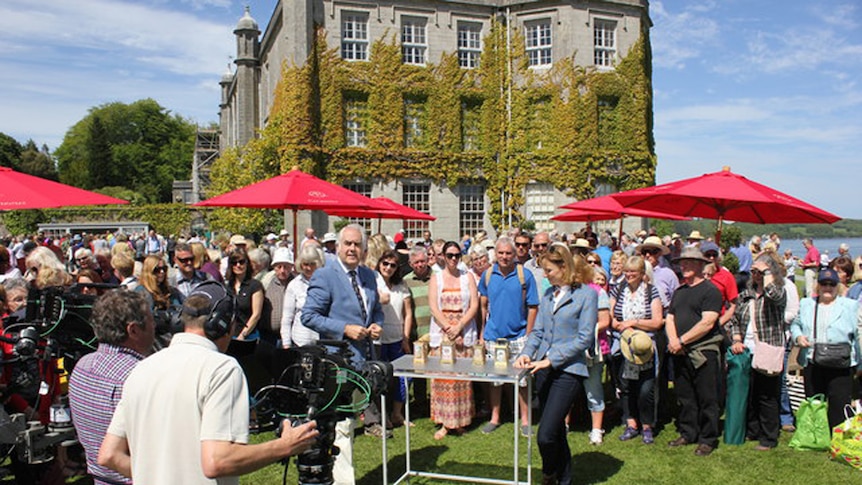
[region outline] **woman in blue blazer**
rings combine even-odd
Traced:
[[[565,246],[554,244],[539,259],[539,263],[551,285],[541,299],[535,325],[523,350],[514,363],[516,368],[529,368],[536,377],[536,384],[542,410],[537,436],[537,441],[542,458],[543,484],[569,485],[572,481],[571,462],[571,453],[566,437],[565,418],[576,396],[583,388],[583,384],[589,375],[586,363],[586,350],[593,347],[597,312],[598,294],[583,281],[585,263],[582,257],[574,258]]]
[[[808,397],[817,394],[824,394],[827,399],[830,430],[844,421],[844,406],[851,403],[853,388],[853,375],[862,370],[858,326],[862,317],[857,301],[838,296],[837,287],[839,282],[837,273],[831,269],[820,270],[816,291],[818,296],[814,298],[805,298],[800,301],[800,311],[791,326],[792,341],[801,348],[799,354],[799,364],[804,366],[805,390]],[[828,343],[832,344],[849,343],[851,354],[850,365],[846,368],[835,368],[818,365],[814,360],[813,349],[815,343]],[[815,334],[814,325],[815,320],[817,329]]]

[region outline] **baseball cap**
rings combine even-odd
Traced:
[[[321,242],[323,243],[336,242],[337,240],[337,236],[335,233],[330,232],[326,233],[325,233],[323,238]]]
[[[837,272],[833,269],[827,268],[820,271],[818,275],[818,283],[831,283],[835,285],[839,284],[839,278]]]

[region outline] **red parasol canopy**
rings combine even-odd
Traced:
[[[681,220],[685,220],[690,218],[661,211],[632,208],[626,208],[617,200],[612,195],[608,195],[590,199],[586,199],[561,206],[560,209],[570,209],[582,211],[587,214],[592,213],[603,216],[608,215],[613,215],[613,217],[597,217],[591,220],[601,220],[616,219],[628,216],[643,217],[658,219]],[[569,220],[585,220],[583,219],[567,219],[559,218],[569,213],[565,213],[551,219],[564,221]]]
[[[15,171],[7,167],[0,167],[0,210],[13,210],[55,208],[74,206],[120,204],[128,204],[128,201],[93,192],[34,176]]]
[[[378,233],[380,230],[380,219],[424,220],[436,221],[436,217],[430,215],[394,201],[385,197],[377,197],[370,199],[374,201],[377,207],[362,209],[347,209],[325,210],[328,214],[343,217],[370,218],[374,218],[378,219]]]
[[[297,210],[308,210],[365,209],[377,206],[372,199],[304,172],[295,167],[291,171],[220,195],[194,204],[198,207],[232,207],[293,210],[293,231],[294,251],[298,251],[297,242]]]
[[[611,195],[628,209],[643,209],[660,211],[688,217],[719,219],[717,234],[720,238],[722,220],[756,223],[835,223],[839,217],[791,196],[731,172],[729,167],[724,167],[722,171],[669,183],[619,193]]]

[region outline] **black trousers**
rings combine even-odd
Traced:
[[[544,369],[536,374],[536,383],[539,399],[542,409],[536,439],[542,459],[542,469],[543,475],[556,477],[558,485],[572,485],[572,456],[566,435],[565,418],[576,397],[583,389],[584,377],[552,369]]]
[[[828,405],[828,415],[830,430],[845,421],[844,410],[845,405],[850,404],[853,393],[854,379],[853,368],[837,369],[820,366],[810,361],[803,371],[806,397],[810,397],[817,394],[825,394]]]
[[[752,369],[749,390],[747,413],[747,435],[758,440],[760,445],[771,447],[777,446],[780,428],[780,394],[782,374],[774,376],[768,376]]]
[[[674,370],[674,385],[680,407],[677,423],[677,427],[681,436],[691,443],[705,444],[714,447],[718,446],[720,411],[718,396],[719,362],[718,353],[713,351],[703,351],[706,361],[700,368],[695,368],[688,356],[673,356]]]

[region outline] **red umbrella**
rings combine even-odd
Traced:
[[[722,171],[669,183],[619,193],[611,195],[628,209],[649,209],[689,217],[698,217],[719,220],[716,239],[720,238],[722,220],[757,223],[833,223],[841,219],[837,216],[786,194],[731,172],[729,167],[724,167]]]
[[[198,207],[234,207],[293,210],[293,230],[294,250],[297,251],[297,210],[332,210],[340,208],[350,208],[361,209],[377,206],[374,202],[369,198],[350,190],[305,173],[295,167],[291,171],[220,195],[194,204]]]
[[[128,201],[85,190],[15,171],[7,167],[0,167],[0,210],[41,209],[74,206],[118,204],[128,204]]]
[[[377,207],[364,209],[347,209],[325,210],[328,214],[343,217],[353,217],[378,218],[378,232],[380,232],[380,219],[424,220],[436,221],[436,217],[430,215],[394,201],[385,197],[377,197],[371,199],[376,203]]]
[[[627,209],[609,195],[575,202],[560,207],[571,211],[553,217],[550,219],[561,221],[584,221],[588,222],[600,220],[607,220],[620,219],[618,239],[622,236],[623,219],[627,216],[644,217],[659,219],[684,220],[688,218],[662,212],[639,209]]]

